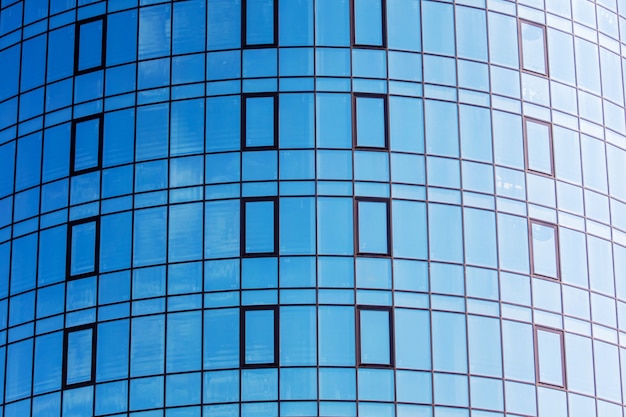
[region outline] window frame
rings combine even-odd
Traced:
[[[565,350],[565,339],[563,330],[539,325],[534,325],[534,342],[533,340],[534,353],[535,369],[537,385],[556,389],[567,390],[567,378]],[[552,333],[559,335],[561,360],[561,374],[563,385],[559,385],[543,382],[540,379],[540,364],[538,334],[540,331]]]
[[[350,0],[350,27],[351,37],[350,41],[352,47],[367,49],[386,49],[388,44],[387,39],[387,0],[380,0],[381,4],[381,45],[360,44],[356,42],[356,7],[355,2],[358,0]]]
[[[560,246],[558,229],[558,225],[535,219],[529,219],[528,224],[529,253],[530,257],[530,273],[532,277],[547,279],[553,281],[561,281],[561,276],[560,255],[559,250]],[[540,226],[552,228],[554,230],[555,242],[555,255],[556,277],[552,277],[535,272],[534,257],[534,248],[532,227],[535,223]]]
[[[279,21],[278,4],[278,0],[273,0],[273,42],[264,44],[248,44],[247,41],[247,10],[248,0],[242,0],[241,11],[241,41],[242,49],[269,48],[278,46],[278,35]]]
[[[523,116],[523,129],[524,151],[525,168],[527,172],[545,176],[551,178],[555,178],[555,169],[554,148],[553,127],[552,123],[545,121],[526,116]],[[528,134],[528,128],[527,126],[528,122],[543,125],[548,128],[550,156],[550,173],[534,170],[530,168],[529,157]]]
[[[94,216],[77,220],[71,221],[68,224],[66,243],[66,281],[74,280],[90,276],[97,275],[99,272],[100,244],[100,216]],[[94,270],[92,271],[74,275],[71,275],[72,257],[71,251],[72,247],[73,231],[73,226],[94,222],[95,222],[95,233],[94,256]]]
[[[279,134],[278,130],[279,126],[279,94],[275,92],[270,92],[266,93],[250,93],[242,94],[241,103],[241,151],[272,150],[276,150],[278,147],[278,138]],[[249,146],[246,144],[247,140],[247,136],[246,132],[247,126],[247,98],[273,98],[273,140],[273,144],[268,146]]]
[[[73,327],[65,328],[63,338],[63,352],[62,375],[62,389],[78,388],[95,384],[96,368],[97,328],[96,323],[90,323]],[[89,380],[79,382],[71,384],[67,384],[67,377],[68,371],[67,367],[68,355],[68,350],[69,334],[82,331],[92,329],[91,352],[91,374]]]
[[[106,51],[107,29],[107,19],[105,14],[96,16],[81,20],[75,22],[74,57],[74,75],[76,76],[104,69],[106,64]],[[100,64],[101,65],[79,70],[80,52],[81,26],[98,21],[102,21],[101,57]]]
[[[519,54],[520,72],[526,73],[548,78],[549,76],[548,44],[547,35],[547,30],[546,25],[526,19],[518,18],[518,32]],[[541,29],[543,34],[543,56],[545,68],[545,73],[538,72],[525,68],[524,61],[524,44],[522,32],[522,26],[525,24],[537,27]]]
[[[103,154],[102,150],[103,146],[104,126],[104,121],[103,112],[72,120],[71,129],[70,154],[70,176],[93,172],[102,169]],[[77,125],[81,123],[90,121],[98,119],[99,126],[98,127],[98,153],[96,166],[78,170],[75,169],[76,140],[77,139],[76,135]]]
[[[279,309],[277,305],[251,305],[249,306],[241,306],[240,311],[240,367],[243,369],[278,367],[279,355]],[[273,343],[273,362],[269,363],[260,363],[250,364],[246,363],[246,313],[249,311],[273,311],[274,316],[273,317],[274,332]]]
[[[389,139],[390,135],[389,132],[390,128],[389,117],[389,94],[363,93],[352,93],[352,134],[353,150],[387,151],[389,150]],[[382,99],[384,104],[383,112],[384,122],[384,147],[362,146],[358,145],[358,123],[357,102],[358,98],[365,98]]]
[[[240,213],[240,254],[242,258],[255,257],[266,257],[277,256],[278,252],[279,244],[279,201],[278,197],[272,196],[267,197],[247,197],[241,198]],[[269,201],[273,202],[274,235],[273,250],[270,252],[256,252],[250,253],[246,252],[246,204],[256,202],[267,202]]]
[[[355,256],[380,257],[386,258],[391,256],[392,232],[391,228],[392,224],[391,217],[391,201],[389,198],[371,197],[355,197],[354,200],[354,214],[353,212],[355,226],[354,229],[354,240]],[[360,201],[361,202],[384,203],[386,208],[386,223],[387,231],[386,235],[387,241],[387,249],[386,253],[366,252],[362,252],[360,249],[360,240],[359,227],[360,229],[359,206]]]
[[[356,351],[357,367],[368,368],[390,369],[395,367],[395,343],[393,307],[389,306],[371,305],[356,305],[356,324],[355,322],[356,337],[355,346],[356,344]],[[362,361],[361,327],[361,312],[365,310],[374,311],[384,311],[388,313],[389,323],[388,321],[389,329],[389,364],[383,364],[367,363]]]

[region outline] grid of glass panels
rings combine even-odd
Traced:
[[[195,417],[343,416],[382,417],[622,416],[626,393],[626,127],[624,108],[626,5],[625,0],[439,0],[118,0],[1,0],[0,5],[0,362],[0,404],[2,417],[42,416]]]

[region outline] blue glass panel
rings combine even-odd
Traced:
[[[388,225],[389,221],[387,213],[388,211],[388,203],[384,202],[364,201],[358,201],[358,226],[359,245],[358,252],[363,253],[388,254]]]
[[[80,71],[102,66],[102,43],[104,20],[97,20],[92,22],[81,24],[79,32],[80,37],[79,41],[78,62],[78,70]]]
[[[69,385],[89,381],[92,374],[92,355],[93,333],[93,329],[84,329],[86,330],[73,331],[68,334],[67,345],[66,379],[65,383]]]
[[[274,345],[274,332],[276,331],[274,327],[274,310],[249,310],[245,312],[245,364],[255,364],[274,363],[275,358]]]
[[[556,232],[555,227],[551,227],[536,223],[531,223],[531,227],[533,251],[533,272],[536,274],[554,278],[558,278],[558,266],[556,248]]]
[[[258,253],[269,253],[274,252],[274,241],[276,237],[274,235],[274,222],[275,206],[273,201],[254,201],[245,203],[245,223],[246,227],[245,246],[245,253],[249,254]]]
[[[354,0],[354,43],[357,45],[383,46],[383,30],[384,26],[382,21],[383,15],[383,4],[382,0]]]
[[[97,226],[95,221],[79,224],[72,227],[71,258],[70,275],[73,276],[95,271],[96,228]]]
[[[383,365],[391,363],[390,330],[389,325],[390,321],[389,317],[390,311],[360,309],[360,342],[361,354],[360,359],[362,364],[374,364]]]
[[[275,106],[274,97],[247,97],[245,105],[246,107],[246,122],[245,141],[246,147],[255,147],[274,146],[275,138],[275,117],[274,112]]]
[[[523,69],[535,72],[542,74],[546,74],[547,70],[545,56],[545,29],[540,26],[523,22],[521,22],[522,46],[522,55]]]
[[[246,45],[256,45],[273,44],[275,41],[274,26],[274,20],[275,0],[246,0]]]
[[[357,146],[382,148],[386,148],[386,126],[385,103],[385,99],[376,97],[356,97],[356,141]]]

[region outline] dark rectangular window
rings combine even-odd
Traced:
[[[242,149],[247,150],[276,149],[278,142],[278,95],[274,93],[262,94],[244,94],[242,102]]]
[[[352,43],[354,46],[373,47],[386,47],[386,0],[352,0]]]
[[[75,120],[72,123],[70,159],[71,163],[70,169],[72,175],[94,171],[101,168],[102,160],[103,119],[102,114],[98,114]]]
[[[105,61],[106,19],[102,16],[100,16],[80,21],[76,23],[75,43],[75,52],[74,71],[77,75],[101,69],[103,68]]]
[[[357,254],[362,255],[387,256],[390,254],[390,211],[388,199],[360,197],[356,199],[355,205],[357,222],[356,233],[356,238]]]
[[[69,223],[68,227],[67,250],[67,258],[66,275],[67,279],[75,279],[80,278],[98,273],[99,255],[99,217],[93,217],[74,221]]]
[[[278,250],[278,201],[276,197],[262,197],[258,198],[243,198],[241,211],[242,215],[241,240],[242,256],[268,256],[275,255]]]
[[[556,387],[565,388],[566,383],[565,366],[565,360],[563,340],[563,330],[540,327],[538,325],[535,329],[535,360],[537,377],[538,383]]]
[[[267,47],[276,46],[276,35],[278,27],[278,17],[277,0],[244,0],[242,8],[243,12],[243,20],[242,25],[244,46],[249,47]]]
[[[84,386],[94,383],[96,352],[96,327],[94,323],[86,325],[65,329],[64,334],[63,367],[62,373],[63,389]]]
[[[519,27],[521,46],[521,58],[522,70],[543,75],[548,75],[546,32],[545,26],[534,22],[520,20]]]
[[[278,309],[276,306],[252,306],[241,308],[241,333],[240,337],[241,343],[240,351],[241,355],[241,367],[266,367],[277,366],[278,362],[278,344],[279,335],[278,328],[279,324]]]
[[[530,171],[550,176],[554,175],[553,151],[552,128],[550,123],[524,117],[525,158],[527,170]]]
[[[543,222],[536,220],[530,220],[529,224],[530,234],[530,243],[531,271],[533,275],[555,279],[559,279],[560,275],[558,230],[556,225]]]
[[[358,353],[358,366],[389,367],[394,365],[393,322],[392,311],[390,307],[376,306],[358,306],[357,329]]]
[[[388,149],[388,113],[387,96],[378,94],[354,94],[353,99],[353,143],[355,148],[384,149]]]

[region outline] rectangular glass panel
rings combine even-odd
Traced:
[[[539,172],[549,175],[553,175],[552,164],[552,147],[551,130],[549,125],[528,120],[525,123],[526,130],[527,158],[527,166],[528,170]]]
[[[274,341],[274,310],[250,310],[244,312],[245,316],[245,338],[244,355],[245,365],[271,364],[275,362]]]
[[[386,118],[385,99],[382,97],[356,97],[356,147],[386,148]]]
[[[246,45],[269,45],[275,43],[274,22],[275,5],[273,0],[246,0],[246,7],[245,11],[246,15]]]
[[[96,220],[71,226],[71,249],[70,272],[70,276],[74,276],[93,272],[95,271],[96,231],[97,227]]]
[[[533,261],[533,274],[554,278],[558,278],[558,263],[556,247],[556,227],[531,222],[532,245]]]
[[[273,96],[268,97],[246,97],[245,102],[245,147],[275,147],[275,100]]]
[[[383,0],[354,0],[354,45],[384,46],[383,21]]]
[[[91,168],[98,167],[99,163],[100,129],[100,124],[101,120],[99,117],[76,123],[74,135],[74,173]]]
[[[391,360],[390,332],[389,323],[389,311],[379,310],[370,310],[362,309],[360,312],[360,363],[366,365],[391,365]]]
[[[90,381],[92,374],[92,357],[93,329],[89,328],[83,330],[73,331],[68,333],[67,344],[66,379],[65,384],[70,385]]]
[[[539,382],[559,386],[564,386],[563,376],[562,361],[562,335],[559,333],[537,329],[537,347],[539,374]]]
[[[254,201],[245,203],[245,254],[252,254],[273,253],[275,250],[274,222],[275,216],[275,208],[274,201]]]
[[[102,66],[103,37],[104,19],[100,19],[87,23],[79,24],[79,41],[78,56],[77,71],[83,71]]]
[[[387,215],[388,209],[386,202],[378,201],[358,201],[358,245],[359,253],[378,254],[388,254],[388,219]]]
[[[545,47],[545,28],[541,26],[524,22],[521,22],[522,52],[522,61],[523,69],[541,74],[547,74]]]

